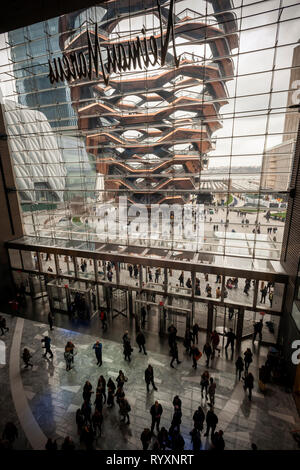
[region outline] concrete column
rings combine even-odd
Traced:
[[[212,333],[213,329],[213,313],[214,315],[213,309],[213,305],[210,301],[207,306],[208,308],[207,325],[207,335],[210,335]]]
[[[6,129],[4,119],[4,111],[0,104],[0,197],[1,219],[0,244],[0,272],[2,300],[10,300],[14,295],[14,287],[13,278],[11,274],[8,253],[4,245],[4,241],[18,239],[24,235],[21,213],[21,209],[16,190],[16,184],[10,152],[6,134]]]
[[[237,344],[240,344],[242,339],[243,328],[244,318],[244,308],[242,307],[241,306],[238,310],[238,316],[236,328]]]

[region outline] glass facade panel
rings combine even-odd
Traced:
[[[130,3],[118,1],[78,11],[10,32],[2,36],[5,45],[0,58],[0,79],[7,130],[26,235],[51,239],[55,245],[63,241],[88,245],[110,243],[112,252],[128,247],[131,251],[140,248],[173,250],[199,253],[199,260],[212,256],[211,262],[218,263],[223,256],[230,258],[239,257],[256,261],[279,260],[280,256],[295,139],[299,115],[287,107],[300,101],[296,92],[300,82],[299,3],[273,1],[247,2],[225,0],[161,2],[160,14],[156,2],[147,1]],[[103,69],[85,75],[85,66],[89,67],[89,47],[96,51],[96,26]],[[87,261],[87,271],[82,273],[79,260],[78,275],[95,280],[94,266]],[[121,282],[135,282],[123,266],[118,273]],[[172,16],[174,40],[167,41],[168,18]],[[61,259],[59,268],[64,274],[75,270]],[[151,288],[148,270],[143,268],[142,282]],[[138,58],[133,57],[133,50],[139,50]],[[118,279],[114,270],[112,283]],[[173,17],[169,10],[174,3]],[[205,285],[199,290],[205,295]],[[217,295],[213,287],[212,298]]]

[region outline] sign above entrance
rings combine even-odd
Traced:
[[[174,26],[174,4],[175,0],[170,0],[170,5],[167,28],[166,32],[163,31],[163,24],[162,20],[160,0],[157,0],[157,4],[160,27],[160,45],[158,42],[158,37],[152,36],[146,38],[146,33],[145,28],[142,29],[143,39],[138,36],[134,40],[129,41],[125,44],[119,43],[114,43],[100,46],[98,32],[98,26],[96,22],[94,25],[94,35],[95,39],[93,44],[90,31],[86,30],[87,40],[87,51],[86,55],[83,51],[76,52],[64,53],[62,58],[54,58],[52,61],[48,60],[49,68],[49,72],[48,76],[51,83],[67,80],[68,81],[76,80],[84,78],[97,78],[101,75],[106,85],[109,85],[110,74],[125,71],[129,71],[137,68],[142,69],[159,64],[164,66],[170,41],[172,38],[174,61],[175,67],[179,67],[180,59],[176,53]],[[107,59],[105,63],[103,57],[103,47],[105,48],[105,56]]]

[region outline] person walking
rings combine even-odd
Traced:
[[[171,353],[172,359],[170,363],[170,367],[174,368],[173,363],[176,359],[177,364],[180,364],[181,362],[178,358],[178,349],[176,341],[171,348]]]
[[[203,429],[203,424],[205,419],[205,415],[201,406],[199,406],[197,410],[194,412],[193,419],[194,423],[194,427],[201,432]]]
[[[212,435],[212,440],[213,450],[219,451],[223,451],[225,448],[225,442],[223,436],[223,432],[221,429],[219,432],[215,432],[213,436]]]
[[[141,434],[140,439],[142,443],[143,447],[143,451],[148,450],[148,448],[151,442],[152,436],[151,430],[148,428],[144,428],[144,430]]]
[[[0,327],[2,334],[0,335],[4,335],[5,334],[4,331],[4,329],[6,333],[7,331],[8,333],[9,329],[6,325],[6,321],[5,317],[1,316],[0,317]]]
[[[231,348],[231,350],[233,355],[234,349],[234,340],[236,339],[236,335],[233,333],[233,329],[231,327],[229,331],[225,335],[227,338],[227,343],[225,347],[225,351],[227,355],[227,349],[230,344]]]
[[[177,405],[181,410],[181,408],[182,403],[178,395],[177,395],[173,398],[173,402],[172,402],[173,404],[174,410]]]
[[[48,353],[49,355],[50,353],[50,358],[53,358],[53,354],[51,350],[50,343],[51,345],[51,338],[48,336],[46,336],[40,341],[44,343],[45,353],[44,352],[43,357],[46,357]]]
[[[255,322],[254,325],[254,330],[252,342],[254,342],[256,339],[257,334],[259,335],[259,339],[261,342],[262,338],[263,321],[262,318],[259,322]]]
[[[270,290],[269,294],[268,298],[269,296],[270,308],[272,308],[273,298],[273,291],[271,291]]]
[[[93,349],[95,350],[96,360],[97,358],[97,364],[99,367],[102,366],[102,343],[99,342],[99,341],[95,341],[97,342],[93,345]]]
[[[219,342],[220,344],[220,339],[219,335],[216,330],[214,330],[211,335],[212,353],[211,357],[214,358],[215,356],[215,351],[219,351],[218,352],[219,357],[221,352],[220,348],[218,348]]]
[[[198,334],[200,330],[200,328],[198,324],[199,323],[195,323],[193,326],[192,330],[193,334],[193,343],[196,344],[194,343],[198,344]]]
[[[125,397],[125,396],[120,398],[119,403],[120,413],[122,417],[123,415],[123,419],[120,420],[126,424],[130,424],[129,413],[131,411],[131,407],[128,401]],[[124,420],[128,419],[127,420],[127,421]]]
[[[180,426],[181,422],[182,414],[181,410],[177,404],[174,409],[173,417],[172,420],[171,425],[169,431],[169,433],[172,437],[173,435],[175,430],[179,432],[180,432]]]
[[[25,368],[28,368],[28,366],[31,366],[31,368],[34,367],[32,366],[34,365],[29,362],[32,356],[30,354],[29,350],[26,348],[24,348],[22,356],[23,362],[24,360]]]
[[[202,354],[196,346],[194,343],[191,347],[191,354],[193,363],[192,367],[195,369],[197,369],[197,361],[201,358]]]
[[[260,303],[265,303],[267,292],[267,286],[265,286],[261,289],[260,293],[261,291],[261,298]]]
[[[180,287],[184,287],[184,272],[182,271],[178,279],[180,283]]]
[[[198,430],[195,426],[191,432],[190,431],[191,440],[193,447],[193,452],[197,452],[201,450],[201,444],[202,446],[201,439],[201,435],[199,430]]]
[[[145,380],[147,388],[147,392],[149,392],[149,387],[150,383],[151,383],[154,390],[157,391],[157,387],[155,386],[154,379],[154,374],[153,367],[149,364],[146,370],[145,371]]]
[[[173,345],[176,341],[177,330],[173,324],[171,324],[168,328],[168,343],[170,348],[170,352],[171,352]]]
[[[159,445],[159,450],[164,450],[168,447],[169,449],[171,446],[170,437],[168,432],[166,428],[164,427],[162,427],[158,433],[157,437],[157,441]]]
[[[107,331],[107,315],[104,309],[102,309],[100,313],[100,319],[102,324],[102,328],[103,332]]]
[[[151,431],[152,435],[155,425],[156,425],[157,432],[159,432],[159,428],[161,416],[163,412],[163,408],[162,407],[157,400],[156,402],[155,400],[155,404],[151,406],[150,413],[152,418]]]
[[[108,391],[107,402],[107,406],[108,408],[112,408],[114,406],[114,402],[115,392],[116,387],[114,383],[111,378],[108,380],[107,387]]]
[[[248,397],[251,402],[252,398],[252,390],[254,387],[254,378],[251,372],[250,372],[245,376],[244,381],[244,386],[245,392],[248,388]]]
[[[53,331],[53,327],[54,317],[51,311],[48,314],[48,322],[50,329],[50,331]]]
[[[92,423],[94,434],[96,438],[101,437],[102,431],[103,415],[101,411],[97,409],[96,408],[92,417]],[[99,431],[98,436],[97,435],[97,431]]]
[[[235,364],[236,366],[236,375],[238,374],[239,381],[240,381],[242,372],[243,372],[244,368],[244,362],[242,357],[240,356],[239,355]]]
[[[190,354],[191,352],[191,346],[193,339],[193,335],[192,331],[188,328],[187,327],[185,334],[184,341],[183,343],[186,350],[186,353]]]
[[[206,356],[207,360],[206,361],[206,367],[209,367],[209,361],[212,354],[212,349],[208,341],[207,341],[204,346],[203,351]]]
[[[104,405],[106,402],[106,381],[103,375],[101,375],[98,380],[98,388],[104,399]]]
[[[142,352],[142,348],[144,353],[146,356],[147,354],[147,353],[145,349],[145,342],[146,342],[144,334],[140,331],[139,331],[136,338],[136,341],[139,347],[139,352]]]
[[[91,405],[89,401],[84,401],[83,405],[82,403],[81,411],[83,415],[85,422],[85,426],[87,423],[91,424]]]
[[[206,418],[206,426],[207,424],[206,432],[204,435],[204,436],[208,436],[211,429],[211,435],[212,437],[215,431],[218,421],[218,417],[217,416],[212,409],[211,405],[210,408],[207,413]]]
[[[116,380],[117,384],[117,386],[123,388],[125,381],[126,383],[128,379],[125,376],[122,370],[119,370],[119,374]]]
[[[88,381],[86,381],[83,390],[83,400],[87,402],[90,402],[91,396],[94,392],[92,390],[92,384]]]
[[[248,374],[248,370],[250,365],[252,361],[253,356],[252,352],[250,348],[247,348],[247,349],[244,354],[245,373],[245,375]]]
[[[141,309],[141,326],[144,330],[146,321],[146,316],[147,312],[145,306],[142,306]]]
[[[130,340],[128,333],[128,331],[125,331],[125,333],[123,336],[123,348],[124,360],[128,359],[129,363],[131,360],[131,354],[133,350],[131,347]]]
[[[215,400],[216,384],[213,379],[212,376],[209,380],[208,393],[211,405],[214,406]]]
[[[208,395],[209,377],[209,373],[208,371],[204,371],[204,372],[201,376],[200,387],[201,385],[201,396],[203,400],[203,392],[205,389],[206,400],[208,399]]]

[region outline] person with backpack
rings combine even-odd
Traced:
[[[145,349],[145,342],[146,342],[144,334],[140,331],[139,331],[136,338],[136,341],[139,347],[139,352],[142,352],[142,348],[144,353],[146,356],[147,354],[147,353]]]
[[[107,316],[106,312],[102,309],[100,313],[100,319],[102,324],[102,328],[103,332],[107,331]]]
[[[125,397],[121,397],[119,401],[120,413],[122,417],[123,415],[123,419],[120,420],[123,421],[126,423],[124,424],[130,424],[129,413],[131,411],[131,407],[128,401]],[[125,422],[125,420],[127,417],[127,421]]]
[[[147,387],[147,392],[149,392],[149,388],[150,382],[152,385],[154,390],[157,391],[157,387],[155,386],[154,379],[154,374],[153,367],[149,364],[146,370],[145,371],[145,380]]]
[[[207,413],[206,418],[206,423],[207,427],[206,432],[204,435],[204,436],[208,436],[211,429],[211,437],[214,434],[218,420],[217,415],[214,413],[211,404],[210,406],[209,404],[210,408]]]
[[[34,367],[32,366],[34,365],[29,362],[32,356],[30,354],[29,350],[26,348],[24,348],[22,356],[23,362],[24,360],[25,368],[28,368],[28,366],[31,366],[31,368]]]
[[[243,372],[244,368],[244,362],[242,357],[240,356],[239,355],[235,364],[236,366],[236,375],[239,374],[238,377],[239,377],[239,381],[240,381],[242,372]]]
[[[46,351],[45,352],[43,355],[43,357],[46,357],[47,354],[50,354],[50,358],[53,358],[53,354],[51,350],[50,343],[51,345],[51,338],[48,336],[46,336],[40,341],[44,343],[44,347]]]

